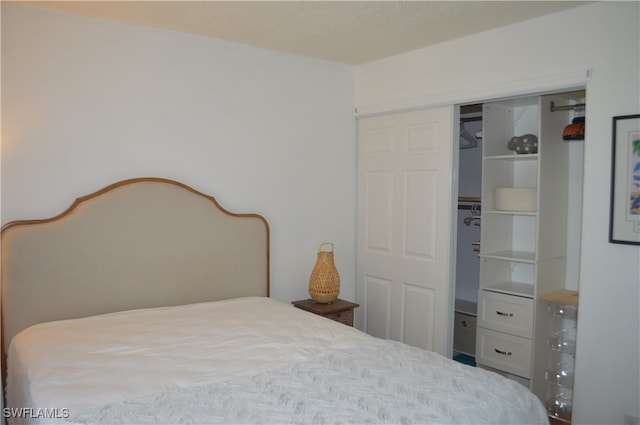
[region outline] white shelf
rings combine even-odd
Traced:
[[[461,299],[455,299],[455,311],[458,312],[474,316],[478,315],[477,314],[477,302]]]
[[[485,258],[489,258],[509,261],[513,261],[527,263],[536,263],[536,254],[532,252],[516,251],[498,251],[500,252],[481,253],[479,257]]]
[[[493,155],[484,157],[485,160],[498,160],[519,161],[529,161],[538,159],[538,154],[518,154],[512,153],[514,154],[502,155]]]
[[[530,212],[522,211],[515,211],[495,210],[487,210],[489,211],[484,211],[482,212],[486,214],[507,215],[529,216],[533,216],[533,217],[537,216],[537,211]]]
[[[485,286],[484,289],[489,291],[498,292],[511,295],[520,296],[528,298],[534,298],[534,285],[520,282],[514,282],[510,281],[508,282],[502,282],[489,285]]]

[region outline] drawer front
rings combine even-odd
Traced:
[[[348,310],[350,311],[346,311],[335,313],[330,313],[325,315],[324,317],[328,318],[335,321],[342,323],[349,326],[353,326],[353,310]]]
[[[482,328],[477,328],[476,353],[476,360],[478,364],[481,364],[519,376],[530,379],[531,374],[532,340],[515,336]]]
[[[475,356],[476,330],[476,317],[465,313],[455,312],[454,333],[454,351],[473,356]]]
[[[533,338],[533,299],[481,290],[479,293],[478,303],[479,302],[478,326],[493,330],[507,333],[525,338]]]

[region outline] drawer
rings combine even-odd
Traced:
[[[340,312],[334,313],[330,313],[323,316],[325,317],[335,321],[351,326],[353,326],[353,310],[349,310],[347,311]]]
[[[459,312],[455,312],[454,333],[454,351],[473,356],[475,356],[476,330],[476,318],[475,316]]]
[[[533,338],[533,317],[534,303],[533,299],[499,293],[484,290],[480,290],[478,300],[478,326],[485,328],[507,333],[525,338]]]
[[[532,340],[482,328],[477,328],[476,351],[476,360],[478,364],[481,364],[525,378],[530,379],[531,371],[532,345]]]

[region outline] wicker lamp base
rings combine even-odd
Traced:
[[[317,260],[309,280],[309,293],[312,299],[318,303],[322,303],[326,304],[335,301],[339,295],[340,291],[340,278],[334,262],[333,247],[333,243],[321,243],[317,256]],[[322,251],[323,245],[331,245],[331,251]]]

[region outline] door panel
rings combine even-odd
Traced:
[[[447,355],[451,346],[451,325],[452,291],[450,287],[451,199],[453,107],[445,107],[359,119],[358,127],[358,227],[356,280],[356,298],[364,307],[360,313],[364,315],[359,322],[365,331],[377,336],[398,340]]]
[[[404,208],[406,212],[404,238],[405,242],[404,251],[404,256],[425,260],[432,260],[436,252],[434,235],[436,231],[436,204],[430,202],[437,192],[437,174],[430,171],[407,171],[405,185],[406,195],[406,204]]]
[[[381,254],[391,254],[391,241],[393,202],[393,173],[385,171],[367,173],[367,181],[367,203],[366,208],[368,212],[367,219],[367,250]]]
[[[369,276],[366,281],[366,286],[365,290],[366,296],[366,300],[363,306],[366,311],[368,306],[372,308],[366,312],[366,320],[365,327],[368,333],[376,337],[386,339],[390,339],[390,313],[391,293],[392,281]]]
[[[413,285],[403,284],[403,312],[402,341],[410,345],[427,348],[433,346],[433,329],[423,324],[427,323],[433,323],[435,319],[433,315],[435,311],[434,307],[435,299],[435,294],[433,290]]]

